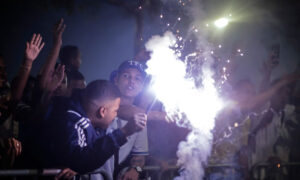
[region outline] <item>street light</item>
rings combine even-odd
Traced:
[[[223,18],[217,19],[214,23],[214,25],[218,28],[223,28],[227,26],[229,22],[228,18],[227,18],[221,17]]]

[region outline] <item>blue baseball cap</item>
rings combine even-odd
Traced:
[[[118,73],[119,73],[126,69],[131,68],[137,69],[142,75],[144,77],[148,76],[147,75],[146,70],[145,72],[146,66],[141,63],[137,61],[131,60],[127,60],[129,61],[124,61],[118,68],[118,69],[113,71],[112,73],[111,71],[110,77],[110,81],[113,82],[114,82],[114,80]]]

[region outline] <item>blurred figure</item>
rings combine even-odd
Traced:
[[[5,86],[7,82],[7,78],[6,67],[3,55],[1,53],[0,56],[0,87],[4,87]]]
[[[18,167],[27,168],[32,168],[41,167],[40,159],[41,155],[40,149],[41,136],[39,136],[41,133],[41,122],[45,114],[49,104],[54,96],[62,95],[66,94],[67,85],[65,80],[65,86],[61,85],[64,76],[64,66],[58,65],[54,70],[54,66],[57,59],[59,50],[62,42],[61,37],[64,30],[65,26],[62,19],[55,26],[53,36],[53,45],[50,51],[45,63],[42,67],[35,81],[34,86],[32,86],[31,82],[27,82],[27,78],[24,81],[24,77],[29,77],[31,65],[25,65],[21,67],[26,71],[26,75],[18,75],[16,82],[16,90],[22,89],[17,87],[21,83],[24,88],[26,84],[25,90],[26,94],[18,92],[14,93],[18,100],[23,96],[23,101],[18,101],[16,109],[14,115],[15,119],[19,122],[20,126],[20,139],[22,140],[24,152],[22,155],[21,161],[18,163]],[[41,43],[41,39],[39,40],[34,40],[33,42]],[[32,91],[31,87],[35,87]],[[66,89],[63,92],[62,89]]]
[[[17,105],[21,100],[31,69],[33,63],[39,54],[45,44],[42,41],[42,37],[38,34],[33,34],[31,41],[26,43],[26,47],[22,64],[16,77],[11,90],[12,94],[12,98],[10,100],[8,109],[6,109],[7,114],[15,116],[16,114]],[[1,164],[3,159],[9,159],[8,165],[6,168],[10,167],[14,164],[16,157],[21,155],[22,151],[22,147],[23,145],[19,141],[12,137],[12,134],[10,134],[5,136],[1,137],[1,149],[3,148],[6,153],[7,154],[1,154],[1,159],[0,157],[1,162]],[[10,133],[12,133],[12,130],[6,130]],[[2,116],[4,115],[3,113]]]
[[[10,115],[9,110],[9,102],[11,99],[11,88],[9,83],[7,79],[6,67],[3,55],[1,53],[0,56],[0,124],[4,125],[3,124],[5,120],[6,122],[5,125],[6,129],[11,129],[12,127],[11,121],[6,121],[9,116]]]
[[[81,55],[78,47],[76,46],[69,45],[61,48],[59,55],[60,61],[63,65],[65,65],[67,73],[68,72],[72,70],[72,69],[79,70],[81,63]]]
[[[253,123],[253,127],[251,133],[252,138],[253,138],[252,142],[251,163],[254,167],[262,163],[268,162],[273,164],[274,168],[267,172],[267,178],[272,179],[276,178],[285,179],[289,179],[288,173],[288,169],[285,167],[278,169],[277,165],[281,163],[286,163],[290,162],[290,158],[289,160],[291,146],[293,141],[298,141],[291,136],[294,132],[299,130],[300,123],[297,119],[295,110],[295,106],[289,104],[291,95],[292,87],[287,85],[278,90],[275,95],[271,98],[269,107],[262,113],[261,118],[257,121]],[[274,84],[280,80],[276,80],[271,84]]]
[[[73,91],[73,90],[78,89],[84,89],[86,86],[86,82],[84,76],[77,70],[74,69],[69,72],[67,72],[68,81],[67,85],[67,89],[68,93],[67,91],[68,96],[72,96],[71,95]]]
[[[249,179],[248,166],[248,154],[247,150],[248,140],[248,135],[250,127],[250,120],[248,116],[252,113],[253,109],[251,109],[246,105],[245,108],[241,108],[240,104],[245,104],[249,103],[253,98],[256,94],[254,84],[248,79],[242,79],[236,83],[231,94],[231,98],[234,104],[231,109],[227,109],[218,116],[215,123],[214,136],[214,141],[212,153],[210,160],[211,165],[229,165],[229,168],[219,168],[211,170],[211,173],[208,175],[210,179]]]
[[[67,75],[65,72],[63,75],[63,78],[61,82],[55,90],[54,90],[53,94],[54,98],[56,96],[69,96],[68,89],[68,80]]]

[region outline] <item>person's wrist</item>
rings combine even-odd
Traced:
[[[130,168],[134,170],[139,174],[140,174],[144,171],[143,170],[140,166],[133,166]]]
[[[21,66],[22,69],[30,70],[32,66],[32,63],[33,61],[25,57],[25,58]]]
[[[54,39],[54,44],[60,46],[62,45],[62,39],[57,37],[55,38]]]
[[[27,66],[31,66],[33,62],[33,60],[28,58],[28,57],[25,56],[24,59],[23,63],[21,64]]]

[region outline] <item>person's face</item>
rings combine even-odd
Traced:
[[[64,77],[61,83],[54,92],[54,95],[57,96],[67,96],[67,77],[65,73],[64,76]]]
[[[72,90],[75,89],[84,89],[86,86],[86,82],[83,80],[70,80],[68,83],[68,88]]]
[[[81,64],[81,54],[82,53],[78,52],[77,56],[73,59],[72,64],[76,69],[79,69]]]
[[[108,127],[116,117],[117,116],[117,112],[119,108],[120,102],[120,98],[117,98],[114,100],[107,101],[106,105],[103,107],[101,108],[105,108],[102,110],[102,114],[100,119],[98,119],[99,123],[96,123],[96,127],[100,127],[105,129],[108,128]],[[100,110],[101,112],[101,109]]]
[[[122,95],[123,96],[133,98],[135,97],[142,91],[144,79],[141,73],[137,69],[133,68],[129,68],[124,70],[117,76],[117,77],[115,80],[115,84],[118,88]]]

